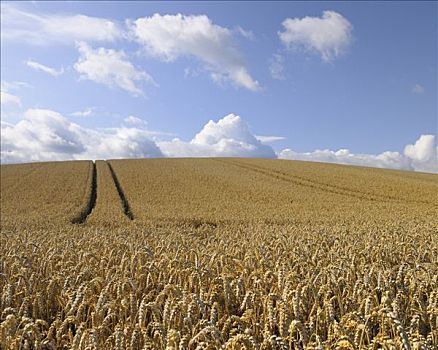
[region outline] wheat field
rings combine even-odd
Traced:
[[[218,158],[214,159],[166,159],[59,162],[1,166],[0,349],[6,349],[387,349],[438,349],[438,175],[293,161]]]

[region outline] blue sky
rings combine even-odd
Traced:
[[[260,156],[337,162],[428,171],[436,171],[437,95],[437,2],[141,2],[2,2],[1,74],[2,86],[2,148],[2,162],[63,159],[169,156]]]

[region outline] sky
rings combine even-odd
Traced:
[[[438,7],[436,2],[208,2],[13,2],[1,1],[1,163],[10,163],[53,160],[164,157],[265,157],[341,163],[430,172],[438,172],[438,152],[436,137],[438,127],[437,86]]]

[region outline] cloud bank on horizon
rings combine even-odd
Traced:
[[[15,124],[1,122],[1,159],[3,163],[63,160],[172,157],[237,157],[274,158],[322,162],[438,173],[438,148],[435,141],[435,135],[421,135],[415,143],[406,145],[403,153],[392,151],[386,151],[379,154],[354,154],[347,149],[333,150],[320,150],[302,153],[287,149],[276,153],[270,145],[261,141],[264,137],[257,136],[251,132],[247,123],[238,115],[230,114],[216,121],[210,120],[189,142],[177,138],[167,141],[159,140],[156,136],[161,134],[148,130],[143,120],[132,115],[124,119],[125,125],[119,127],[98,130],[82,127],[57,112],[43,109],[27,109],[22,120]],[[274,141],[280,137],[265,137],[266,142]]]
[[[290,149],[285,149],[278,153],[278,158],[284,159],[310,161],[333,163],[341,164],[405,170],[438,173],[438,148],[435,141],[435,135],[421,135],[415,143],[406,145],[403,154],[396,151],[386,151],[376,155],[372,154],[356,154],[352,153],[347,149],[342,149],[335,151],[326,149],[303,153],[295,152]]]

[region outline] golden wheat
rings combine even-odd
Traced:
[[[329,165],[259,160],[186,160],[111,161],[118,188],[107,162],[97,162],[97,198],[94,209],[90,207],[93,166],[88,162],[43,164],[10,168],[2,166],[2,219],[0,267],[0,349],[367,349],[436,349],[438,344],[438,225],[436,200],[437,176]],[[123,190],[135,220],[128,219],[118,191]],[[84,208],[92,211],[80,225],[70,222]],[[19,185],[9,178],[22,174]],[[29,217],[19,212],[20,207],[29,212]],[[46,217],[47,227],[43,226],[40,217]],[[46,204],[50,195],[56,198]]]

